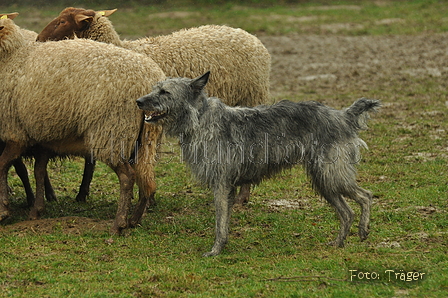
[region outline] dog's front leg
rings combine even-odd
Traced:
[[[225,185],[221,185],[215,188],[214,193],[215,217],[216,215],[215,224],[215,241],[211,251],[204,254],[203,256],[205,257],[218,255],[221,252],[228,240],[229,228],[230,217],[234,199],[235,195],[235,187]]]

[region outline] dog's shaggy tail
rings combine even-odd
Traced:
[[[376,112],[381,105],[381,101],[374,99],[362,98],[357,100],[354,104],[345,110],[345,115],[350,123],[354,125],[358,129],[367,129],[367,121],[369,118],[368,112]]]

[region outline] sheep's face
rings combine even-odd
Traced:
[[[15,28],[14,22],[11,20],[13,19],[19,14],[17,13],[13,13],[9,14],[0,14],[0,41],[4,41],[9,39],[9,35],[14,31],[14,26]]]
[[[54,41],[61,40],[68,38],[74,38],[75,35],[89,28],[96,14],[95,11],[70,7],[63,10],[58,17],[57,17],[48,24],[37,37],[37,41],[45,42],[50,40]]]
[[[24,37],[19,31],[19,27],[17,27],[11,19],[7,17],[0,18],[0,58],[3,58],[3,54],[9,54],[13,52],[22,47],[25,43]]]

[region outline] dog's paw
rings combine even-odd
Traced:
[[[202,256],[205,257],[211,257],[216,256],[221,252],[217,251],[212,250],[212,251],[204,253]]]

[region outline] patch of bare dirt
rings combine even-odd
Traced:
[[[82,217],[69,216],[71,217],[52,218],[36,220],[30,220],[4,226],[0,226],[0,234],[4,234],[6,233],[20,235],[31,233],[36,234],[50,234],[56,232],[60,232],[66,234],[81,235],[87,232],[92,232],[99,233],[108,232],[112,224],[112,220],[101,220]]]
[[[272,56],[271,87],[271,93],[276,100],[291,94],[318,94],[321,98],[332,97],[349,92],[368,96],[372,96],[375,90],[387,88],[393,90],[399,88],[403,94],[408,89],[411,94],[413,81],[417,79],[430,79],[440,84],[441,89],[447,87],[446,78],[448,74],[448,33],[441,34],[423,34],[415,36],[345,36],[323,35],[305,35],[293,34],[286,36],[259,36],[260,40],[265,44]],[[385,102],[394,102],[394,97],[382,100]],[[400,22],[396,19],[383,22]]]
[[[268,206],[272,209],[274,210],[287,209],[308,209],[310,208],[310,204],[307,199],[295,200],[277,199],[279,200],[272,200],[267,202]]]

